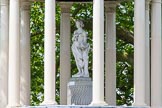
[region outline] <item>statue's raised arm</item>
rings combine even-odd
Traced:
[[[73,37],[72,39],[73,43],[71,49],[72,47],[72,50],[76,63],[78,69],[78,73],[72,76],[73,77],[89,77],[88,66],[88,55],[90,47],[88,43],[87,42],[87,31],[86,33],[83,29],[84,25],[82,21],[81,20],[77,20],[76,23],[77,30],[74,31]]]

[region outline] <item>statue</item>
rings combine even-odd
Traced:
[[[84,26],[83,22],[81,20],[77,20],[76,23],[77,30],[75,30],[73,36],[72,41],[73,43],[71,49],[72,47],[72,52],[74,56],[76,62],[77,70],[78,68],[78,73],[77,73],[71,77],[89,77],[88,66],[88,54],[90,47],[88,43],[87,42],[87,34],[89,34],[82,29]]]

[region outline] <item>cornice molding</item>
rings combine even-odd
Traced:
[[[161,5],[162,1],[160,0],[151,0],[151,3],[160,3]]]
[[[0,0],[0,6],[4,6],[9,5],[9,0]]]
[[[22,2],[21,3],[21,10],[30,10],[31,3],[26,1]]]
[[[61,12],[64,13],[70,13],[71,5],[72,7],[73,2],[68,3],[66,2],[61,2],[59,3],[61,10]]]

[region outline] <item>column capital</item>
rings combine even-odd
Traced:
[[[116,11],[116,7],[119,3],[119,0],[118,2],[116,1],[106,1],[105,4],[105,11],[110,13],[114,13]]]
[[[68,3],[64,2],[60,2],[59,4],[61,9],[61,12],[64,13],[70,13],[70,9],[73,3],[73,2]]]
[[[162,3],[161,0],[151,0],[152,3]]]
[[[31,3],[29,2],[21,2],[21,10],[28,10],[29,12],[30,8]]]
[[[9,5],[9,1],[7,0],[0,0],[0,6],[4,6],[2,5],[6,6],[4,5]]]

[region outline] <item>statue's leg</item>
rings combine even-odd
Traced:
[[[84,75],[85,77],[89,77],[88,66],[88,56],[87,52],[84,52],[84,56],[83,54],[84,58],[83,56],[84,60],[83,58],[84,64]]]
[[[77,55],[77,51],[76,53],[77,49],[76,48],[72,46],[72,52],[75,59],[76,65],[79,72],[80,72],[78,61]]]
[[[72,50],[75,60],[78,71],[75,75],[71,76],[74,77],[80,77],[82,74],[82,72],[80,64],[80,59],[78,49],[76,47],[72,47]]]

